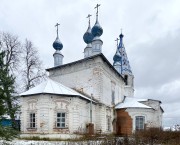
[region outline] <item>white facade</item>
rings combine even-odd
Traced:
[[[92,97],[92,122],[94,125],[94,133],[111,133],[116,132],[113,128],[113,124],[116,117],[114,111],[114,105],[118,104],[123,105],[124,101],[124,96],[130,97],[134,96],[133,77],[129,77],[128,84],[125,80],[101,53],[75,62],[48,69],[50,79],[47,80],[47,83],[43,83],[33,88],[26,92],[21,94],[21,126],[22,136],[35,135],[46,137],[55,137],[68,138],[75,134],[86,133],[88,124],[91,123],[90,114],[91,95]],[[142,100],[139,102],[140,106],[137,110],[133,108],[133,98],[129,98],[132,106],[125,107],[133,121],[133,126],[132,133],[135,129],[135,116],[145,116],[145,125],[149,122],[155,127],[161,126],[162,112],[160,109],[154,110],[155,106],[161,106],[155,101],[150,101],[152,102]],[[65,119],[65,123],[61,121],[62,126],[58,123],[58,119]],[[159,119],[156,125],[152,124],[156,119]],[[34,118],[34,127],[33,124],[33,116]],[[120,109],[117,106],[116,109]]]
[[[103,33],[103,29],[100,25],[98,19],[98,10],[99,4],[97,4],[95,8],[97,9],[96,16],[96,21],[91,30],[90,23],[90,15],[88,15],[89,21],[89,25],[87,31],[83,36],[83,40],[87,45],[84,51],[84,59],[72,62],[67,64],[63,64],[63,56],[61,53],[63,46],[58,36],[58,22],[55,26],[57,27],[57,37],[53,44],[54,49],[56,50],[53,56],[54,58],[54,67],[46,70],[49,72],[49,77],[47,81],[21,94],[21,128],[23,135],[37,135],[47,137],[60,137],[64,138],[73,134],[82,133],[93,132],[91,129],[94,129],[94,134],[99,132],[104,133],[116,133],[116,126],[118,126],[118,121],[123,122],[118,117],[123,117],[122,112],[133,123],[129,125],[134,127],[128,132],[131,133],[136,129],[136,125],[135,121],[142,120],[144,124],[140,124],[141,126],[150,122],[153,127],[161,127],[162,111],[160,107],[160,102],[152,100],[140,101],[133,100],[134,94],[134,78],[123,42],[124,35],[120,33],[120,43],[117,42],[117,48],[115,56],[113,58],[114,61],[113,66],[102,53],[102,49],[103,41],[99,38]],[[151,123],[156,121],[157,119],[157,124]]]
[[[84,100],[77,97],[68,97],[56,95],[41,94],[41,95],[22,97],[21,100],[25,104],[22,104],[22,109],[24,110],[21,115],[21,122],[22,124],[21,129],[22,133],[28,133],[33,132],[31,133],[48,134],[57,134],[61,133],[64,134],[72,134],[76,132],[82,132],[84,133],[86,129],[86,125],[90,122],[90,112],[89,114],[90,101]],[[61,113],[61,112],[65,113],[65,128],[61,129],[57,127],[57,113]],[[30,121],[29,114],[31,113],[35,113],[36,118],[35,123],[35,128],[31,128],[30,125]],[[94,103],[92,108],[93,116],[93,121],[94,123],[96,119],[95,116],[95,107]]]
[[[93,94],[93,97],[98,100],[102,103],[108,105],[108,106],[112,106],[112,92],[114,91],[115,100],[114,104],[116,104],[119,102],[121,102],[123,97],[125,93],[124,90],[125,87],[123,78],[115,71],[112,71],[112,70],[102,58],[102,54],[96,56],[91,59],[87,59],[86,61],[80,61],[73,64],[66,65],[55,69],[49,70],[49,77],[54,80],[59,82],[69,87],[81,92],[89,95]],[[132,90],[130,95],[133,96],[133,88],[130,89]]]
[[[153,110],[155,109],[143,109],[133,108],[129,108],[126,110],[131,117],[133,121],[133,130],[132,130],[133,132],[136,131],[136,117],[140,116],[144,117],[144,130],[146,126],[147,130],[149,128],[155,127],[156,128],[160,128],[162,125],[162,113],[164,112]]]
[[[139,100],[135,98],[125,97],[122,103],[120,103],[114,108],[118,111],[126,110],[124,111],[128,113],[128,115],[125,120],[129,120],[125,123],[129,124],[129,123],[132,119],[132,125],[124,126],[127,128],[132,128],[132,130],[130,131],[134,132],[137,130],[152,128],[160,128],[162,125],[162,118],[163,110],[160,105],[161,103],[160,101],[156,100],[147,99],[143,99]],[[115,117],[117,118],[120,117],[120,118],[122,117],[121,114],[116,113],[119,114]],[[122,123],[120,126],[121,127],[123,127]],[[124,132],[125,130],[121,131]],[[120,120],[119,118],[118,120]]]

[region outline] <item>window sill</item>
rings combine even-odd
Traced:
[[[69,128],[65,127],[67,128],[59,128],[55,127],[57,128],[53,128],[54,131],[59,133],[68,134],[69,134]]]
[[[54,129],[68,129],[68,127],[63,128],[57,127],[53,128]]]
[[[36,131],[38,129],[36,128],[27,128],[27,130],[32,131]]]

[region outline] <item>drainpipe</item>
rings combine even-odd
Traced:
[[[91,97],[90,108],[90,123],[92,123],[92,97],[93,95],[91,93]]]

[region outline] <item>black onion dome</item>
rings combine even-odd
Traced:
[[[63,45],[60,40],[58,36],[54,42],[53,41],[53,46],[55,50],[61,50],[63,47]]]

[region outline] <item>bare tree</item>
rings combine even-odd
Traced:
[[[14,86],[15,84],[15,87],[16,91],[20,93],[20,91],[19,91],[22,86],[18,85],[20,84],[20,80],[23,80],[23,85],[24,83],[25,90],[29,90],[29,89],[37,84],[42,81],[42,80],[45,76],[45,71],[43,71],[42,64],[39,58],[37,49],[33,46],[32,42],[26,39],[24,45],[22,45],[17,36],[13,35],[10,33],[4,32],[0,32],[0,50],[5,52],[4,64],[7,66],[8,66],[9,73],[14,75],[16,79]],[[22,72],[22,76],[18,75]]]
[[[3,33],[5,32],[1,33],[0,34],[0,46],[1,50],[5,52],[5,57],[4,64],[8,66],[8,70],[9,68],[13,73],[13,70],[17,69],[19,65],[20,56],[21,50],[21,45],[19,39],[18,41],[18,37],[13,35],[9,33]]]
[[[41,82],[45,77],[46,76],[45,73],[44,69],[42,68],[42,64],[39,57],[37,49],[34,46],[32,42],[26,39],[22,49],[22,60],[24,68],[23,69],[22,73],[25,90],[29,90],[30,88],[35,86],[37,84]]]

